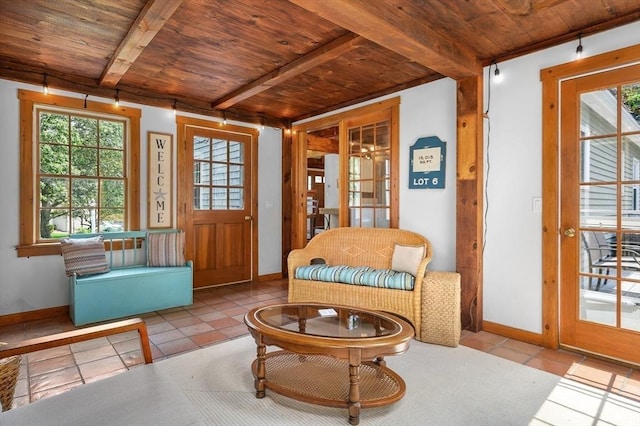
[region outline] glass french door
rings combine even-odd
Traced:
[[[564,81],[561,85],[561,225],[561,287],[560,344],[617,359],[640,364],[640,64]]]
[[[390,228],[391,219],[391,123],[388,114],[384,113],[371,116],[363,117],[356,120],[350,120],[346,122],[348,142],[348,155],[347,204],[349,211],[349,227]]]

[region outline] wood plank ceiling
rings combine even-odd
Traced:
[[[460,79],[481,74],[482,66],[542,49],[640,19],[639,0],[326,0],[100,0],[27,0],[0,2],[0,77],[42,85],[46,73],[48,86],[113,99],[116,89],[121,100],[170,108],[174,102],[179,110],[278,126],[444,77]]]

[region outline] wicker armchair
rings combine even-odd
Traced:
[[[431,272],[426,270],[433,254],[430,242],[421,235],[407,230],[375,228],[345,228],[331,229],[323,232],[311,239],[305,248],[291,251],[288,257],[288,277],[289,281],[288,302],[312,302],[352,306],[389,312],[403,317],[413,325],[418,340],[449,346],[457,346],[460,336],[460,275],[454,272]],[[426,245],[426,254],[419,266],[413,291],[400,290],[298,279],[294,278],[297,266],[309,265],[312,258],[323,258],[330,265],[368,266],[378,269],[390,269],[395,245]]]
[[[18,378],[21,359],[20,355],[16,355],[1,359],[0,360],[0,403],[2,407],[2,411],[6,411],[12,408],[14,393]],[[0,341],[0,345],[7,344]]]

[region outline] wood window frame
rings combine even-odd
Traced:
[[[292,187],[291,220],[291,248],[300,248],[306,246],[307,194],[307,173],[306,158],[307,144],[304,136],[307,131],[338,125],[340,134],[340,154],[339,165],[340,187],[340,211],[345,213],[348,209],[345,189],[348,170],[348,161],[343,153],[348,152],[347,132],[346,123],[351,120],[357,120],[361,117],[370,115],[380,118],[379,114],[387,114],[390,124],[390,158],[391,162],[390,201],[390,228],[397,228],[399,224],[399,120],[399,114],[400,96],[389,99],[347,111],[293,126],[292,131],[291,176]],[[341,226],[347,226],[347,216],[342,213],[339,220]]]
[[[128,145],[125,161],[127,167],[126,206],[125,205],[127,221],[125,225],[127,230],[137,230],[140,226],[140,125],[141,109],[127,107],[75,98],[41,93],[20,89],[18,95],[20,106],[20,196],[19,216],[20,220],[19,244],[16,248],[18,257],[24,257],[61,254],[59,242],[38,242],[37,216],[39,208],[37,203],[34,167],[37,156],[35,136],[37,135],[35,117],[36,108],[40,105],[58,107],[93,113],[115,115],[129,119]]]

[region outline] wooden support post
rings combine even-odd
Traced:
[[[482,76],[464,78],[457,82],[457,188],[456,223],[456,269],[461,275],[461,312],[462,328],[478,332],[482,329],[482,284],[483,210],[483,122],[482,103],[483,93],[482,88],[483,80]]]

